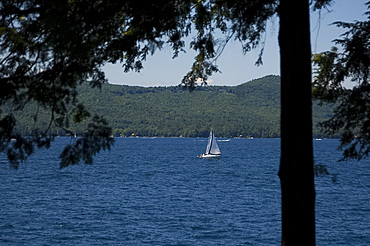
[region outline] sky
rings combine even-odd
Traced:
[[[207,82],[212,85],[220,85],[235,86],[268,75],[279,75],[280,66],[279,57],[279,50],[277,37],[279,20],[276,18],[268,22],[263,56],[263,65],[259,66],[254,65],[258,57],[260,49],[253,50],[243,55],[240,43],[236,41],[230,41],[216,63],[221,71],[210,77]],[[109,83],[114,84],[137,86],[176,86],[180,84],[183,77],[190,69],[196,53],[188,48],[190,42],[186,42],[186,53],[182,52],[177,58],[172,59],[172,52],[169,47],[165,47],[160,51],[156,51],[154,55],[147,57],[143,64],[144,68],[139,73],[135,72],[123,73],[122,64],[108,64],[103,68]],[[317,53],[329,50],[335,44],[331,42],[340,36],[346,30],[330,24],[336,21],[352,22],[356,20],[365,20],[364,12],[367,11],[365,4],[367,0],[335,0],[329,8],[321,10],[320,14],[317,12],[311,12],[311,38],[312,52]]]

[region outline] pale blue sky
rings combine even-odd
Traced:
[[[209,78],[209,84],[216,85],[238,85],[251,80],[272,74],[279,75],[279,51],[277,38],[278,32],[278,19],[268,22],[268,29],[266,35],[266,40],[263,58],[263,65],[258,67],[254,65],[259,53],[259,49],[255,50],[243,55],[240,44],[236,41],[229,42],[220,58],[218,59],[217,64],[222,73],[218,73]],[[174,86],[179,85],[184,75],[190,70],[195,55],[195,51],[189,50],[185,53],[180,53],[178,58],[172,59],[172,51],[167,46],[162,50],[157,52],[143,63],[144,67],[140,73],[133,72],[125,73],[122,71],[121,64],[108,64],[104,68],[109,83],[116,84],[147,86]],[[326,10],[321,10],[321,18],[317,12],[311,14],[311,28],[312,52],[316,53],[328,50],[333,46],[332,40],[336,38],[345,31],[345,30],[329,24],[338,21],[344,21],[351,22],[355,20],[365,20],[364,13],[366,10],[365,2],[369,0],[335,0],[331,7]]]

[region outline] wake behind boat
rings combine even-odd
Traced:
[[[221,152],[218,146],[216,139],[212,130],[211,129],[210,134],[208,140],[208,141],[205,154],[201,154],[201,155],[197,157],[203,159],[214,158],[220,158],[221,156]]]

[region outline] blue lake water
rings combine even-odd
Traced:
[[[63,145],[69,142],[69,138],[58,138],[51,149],[40,151],[32,157],[17,171],[10,169],[2,156],[0,171],[0,245],[280,245],[281,223],[280,200],[280,185],[278,175],[280,139],[240,139],[222,140],[217,142],[224,156],[218,160],[202,160],[195,157],[205,151],[206,139],[177,138],[118,138],[112,150],[97,155],[93,165],[76,165],[59,170],[59,155]],[[359,162],[337,162],[341,155],[336,149],[339,140],[314,141],[316,164],[326,164],[328,169],[336,178],[336,182],[331,181],[333,176],[316,177],[317,198],[316,213],[317,245],[370,245],[370,159]]]

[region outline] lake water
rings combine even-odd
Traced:
[[[92,165],[76,165],[59,170],[59,154],[63,145],[69,142],[69,138],[58,138],[51,149],[42,151],[33,156],[17,171],[10,169],[3,156],[0,169],[0,245],[280,245],[281,224],[280,199],[280,184],[278,174],[280,139],[240,139],[222,140],[217,142],[224,156],[218,160],[202,160],[195,157],[205,151],[206,139],[177,138],[118,138],[112,150],[98,155]],[[336,149],[339,140],[314,141],[316,164],[325,164],[332,175],[316,178],[317,201],[316,206],[317,245],[370,245],[370,166],[369,159],[358,162],[337,162],[341,155]]]

